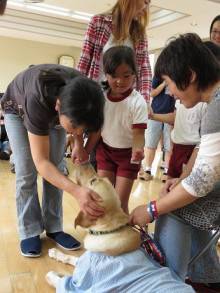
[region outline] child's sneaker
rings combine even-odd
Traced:
[[[140,170],[138,174],[138,179],[142,180],[149,181],[153,179],[153,176],[151,175],[151,171],[148,171]]]
[[[165,183],[166,182],[168,178],[168,174],[165,172],[164,172],[161,178],[161,181]]]
[[[160,169],[163,170],[167,167],[166,166],[165,161],[161,161]]]

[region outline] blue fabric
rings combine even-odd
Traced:
[[[9,141],[5,141],[1,142],[0,140],[0,151],[3,152],[7,152],[5,153],[10,154],[10,146]]]
[[[74,238],[70,235],[62,231],[58,232],[52,233],[46,233],[47,236],[52,239],[59,245],[63,248],[69,250],[75,250],[79,248],[80,248],[81,244]]]
[[[171,140],[170,136],[171,130],[171,125],[157,121],[151,120],[149,118],[147,128],[145,131],[145,140],[146,144],[144,145],[148,148],[151,148],[156,149],[160,140],[160,139],[163,134],[163,147],[164,151],[169,152],[171,148]]]
[[[161,92],[161,93],[153,98],[151,106],[153,110],[154,113],[166,114],[174,111],[175,107],[175,101],[174,97],[173,97],[167,93],[167,88],[165,87]],[[154,77],[152,81],[152,88],[154,89],[158,87],[158,86],[163,82],[155,77]]]
[[[184,280],[187,275],[192,282],[209,283],[220,283],[220,264],[216,249],[216,244],[213,244],[188,270],[188,264],[192,256],[196,255],[208,242],[212,234],[207,231],[197,229],[190,225],[189,225],[183,220],[172,214],[169,214],[158,217],[160,218],[156,221],[154,238],[160,245],[166,257],[166,263],[178,276]]]
[[[135,251],[118,256],[106,256],[105,254],[99,253],[85,252],[79,259],[74,272],[72,276],[62,278],[57,286],[56,291],[58,293],[76,292],[93,293],[104,293],[108,292],[121,293],[161,293],[171,292],[174,293],[190,293],[195,291],[191,287],[185,284],[175,276],[171,272],[168,268],[162,267],[149,258],[143,250],[137,250]]]
[[[20,244],[21,251],[23,255],[28,256],[36,256],[41,254],[41,242],[39,234],[38,236],[33,237],[22,240]]]
[[[18,224],[20,238],[21,240],[41,234],[44,230],[51,233],[63,230],[62,197],[62,191],[52,185],[44,179],[42,179],[43,186],[42,207],[40,205],[37,188],[37,171],[33,161],[30,149],[27,130],[21,117],[13,114],[5,114],[5,124],[12,150],[13,154],[16,171],[16,201]],[[66,134],[63,128],[52,128],[49,130],[50,150],[50,161],[61,170],[65,150]]]

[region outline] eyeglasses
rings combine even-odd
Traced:
[[[219,34],[220,34],[220,31],[218,30],[212,30],[211,33],[216,35]]]

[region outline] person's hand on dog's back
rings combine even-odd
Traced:
[[[77,195],[77,198],[81,211],[85,214],[89,216],[91,220],[95,220],[99,217],[103,216],[105,211],[103,207],[99,206],[102,201],[101,197],[95,192],[92,190],[86,187],[79,187],[79,191]]]
[[[137,207],[131,212],[131,213],[129,217],[129,223],[132,225],[137,225],[141,227],[143,227],[149,223],[150,223],[151,219],[150,216],[147,211],[146,205],[141,205]]]

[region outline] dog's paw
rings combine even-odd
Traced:
[[[67,255],[63,253],[59,250],[55,248],[51,248],[53,249],[49,249],[48,253],[49,257],[50,257],[56,260],[64,263],[68,263],[68,255]]]
[[[56,288],[57,285],[59,281],[62,276],[56,272],[52,271],[50,271],[46,274],[45,278],[48,284],[51,286]]]
[[[51,248],[53,249],[49,249],[48,252],[49,257],[54,258],[56,259],[58,252],[59,251],[55,248]]]

